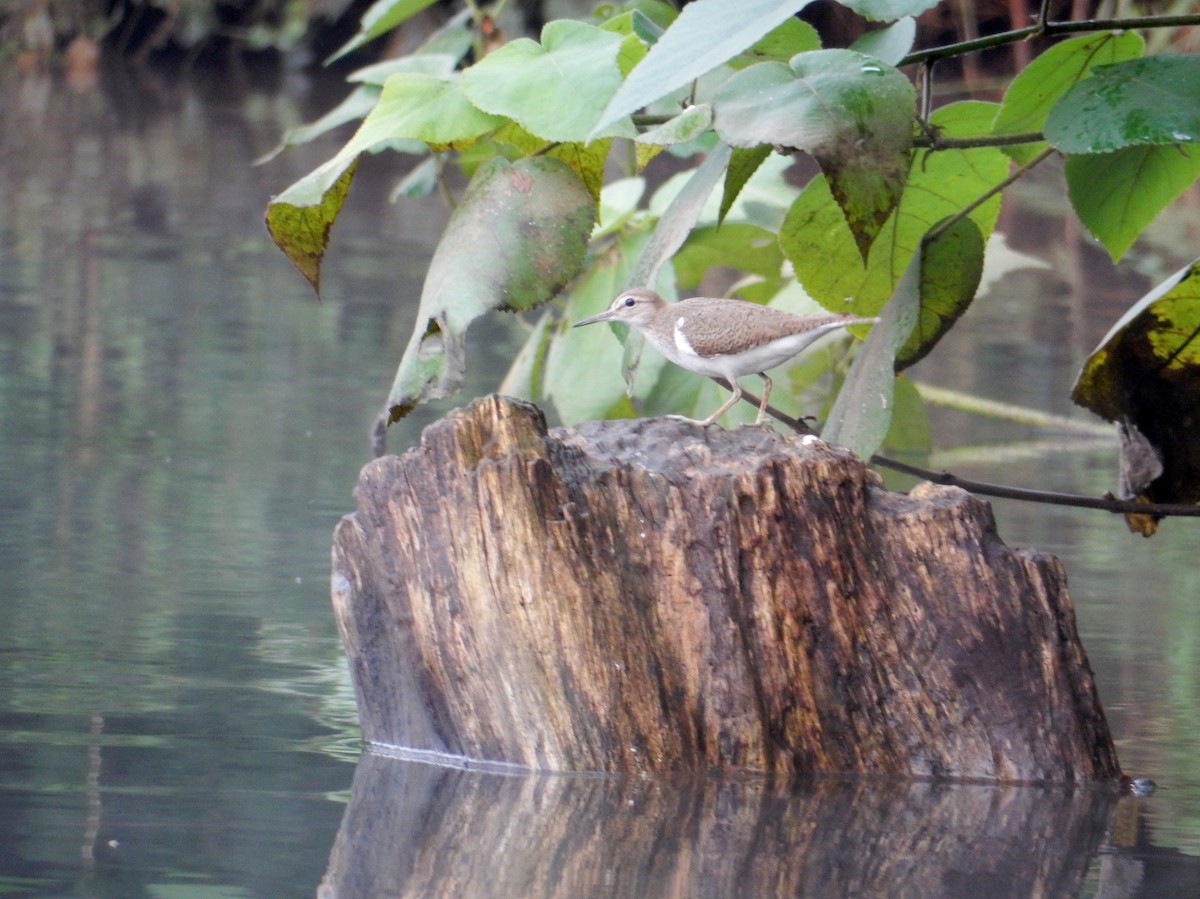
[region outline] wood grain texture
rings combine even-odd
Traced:
[[[426,429],[419,447],[366,465],[356,492],[356,512],[339,523],[334,540],[334,606],[356,685],[365,740],[439,756],[509,764],[537,770],[655,772],[742,769],[766,772],[925,776],[1024,782],[1078,782],[1119,777],[1117,759],[1076,628],[1062,568],[1054,557],[1007,548],[996,533],[989,505],[960,490],[923,484],[906,495],[887,492],[857,458],[838,448],[756,427],[727,431],[663,419],[593,423],[548,432],[536,407],[490,396]]]

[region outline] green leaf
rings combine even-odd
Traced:
[[[547,356],[550,347],[553,330],[551,326],[556,317],[550,310],[539,317],[523,346],[518,352],[497,391],[502,394],[526,399],[533,402],[540,402],[543,394]]]
[[[632,281],[627,286],[654,286],[659,270],[683,244],[699,219],[716,184],[721,180],[730,159],[730,147],[720,144],[714,150],[694,172],[688,173],[685,185],[675,196],[660,217],[652,235],[631,274]]]
[[[773,148],[766,144],[751,148],[733,148],[725,179],[724,189],[718,216],[718,224],[724,220],[745,185],[771,153]]]
[[[907,56],[911,50],[916,36],[916,22],[911,16],[906,16],[886,27],[865,33],[854,42],[849,49],[868,55],[894,66]]]
[[[829,310],[845,311],[845,298],[853,297],[852,310],[858,314],[875,314],[894,290],[920,242],[933,224],[955,214],[1008,176],[1009,159],[996,148],[916,152],[900,202],[871,247],[866,266],[824,178],[814,178],[791,207],[780,231],[780,243],[806,290]],[[973,100],[939,108],[932,117],[932,123],[951,134],[989,113]],[[996,195],[969,213],[985,239],[992,232],[1001,202]]]
[[[1122,425],[1122,476],[1127,481],[1130,469],[1139,468],[1135,455],[1152,460],[1154,475],[1126,484],[1121,493],[1136,494],[1154,502],[1200,502],[1200,351],[1200,261],[1196,261],[1169,278],[1135,304],[1108,333],[1084,365],[1071,395],[1074,401],[1106,419]]]
[[[640,134],[636,139],[638,143],[665,146],[694,140],[707,130],[712,120],[712,110],[709,104],[703,103],[690,106],[677,116]]]
[[[378,0],[362,16],[359,32],[333,55],[326,60],[326,65],[331,63],[369,42],[393,29],[422,10],[432,5],[436,0]]]
[[[911,380],[904,376],[898,376],[894,381],[893,412],[883,446],[888,452],[909,454],[929,452],[932,447],[931,429],[925,401]]]
[[[593,134],[694,80],[748,48],[808,4],[811,0],[694,0],[684,7],[678,16],[611,98],[593,129]]]
[[[779,145],[805,150],[816,157],[844,213],[863,257],[898,201],[908,172],[915,108],[915,93],[909,80],[894,68],[865,55],[846,50],[825,50],[799,54],[790,64],[762,63],[737,73],[723,85],[714,100],[714,128],[722,139],[735,146]]]
[[[262,164],[274,158],[289,147],[304,144],[348,122],[362,119],[377,105],[381,90],[374,86],[367,85],[356,88],[336,107],[314,122],[292,128],[286,131],[280,144],[267,153],[255,160],[255,164]]]
[[[1074,86],[1055,106],[1046,121],[1045,136],[1055,148],[1064,153],[1103,153],[1132,146],[1200,142],[1200,56],[1158,56],[1124,62],[1095,69],[1091,77]]]
[[[605,166],[612,140],[607,138],[584,145],[577,143],[560,143],[553,146],[545,153],[548,157],[561,160],[574,170],[597,202],[599,202]]]
[[[992,129],[994,134],[1001,135],[1043,131],[1050,111],[1062,96],[1075,85],[1090,75],[1094,67],[1140,57],[1144,51],[1144,41],[1134,32],[1107,32],[1073,38],[1054,45],[1034,59],[1012,82],[1006,91]],[[1027,163],[1045,148],[1045,143],[1034,143],[1006,148],[1005,152],[1018,163]]]
[[[596,204],[589,192],[570,168],[558,160],[538,157],[510,163],[500,158],[479,169],[447,225],[428,268],[412,338],[404,354],[387,402],[391,422],[399,420],[420,403],[449,395],[460,387],[465,367],[465,331],[473,320],[491,310],[527,310],[551,298],[580,268],[594,222]]]
[[[513,119],[529,132],[551,141],[587,143],[597,137],[636,136],[630,121],[615,122],[611,128],[594,129],[599,115],[622,82],[616,59],[623,42],[622,36],[582,22],[563,20],[549,23],[543,30],[541,43],[525,38],[510,41],[461,74],[466,97],[482,110]]]
[[[342,152],[347,153],[351,146],[372,141],[371,146],[384,141],[405,138],[425,142],[435,149],[453,148],[462,149],[472,144],[476,138],[503,125],[504,118],[480,110],[468,101],[458,78],[445,79],[419,73],[400,73],[390,77],[385,84],[377,107],[365,120],[361,129]]]
[[[873,21],[894,21],[906,16],[918,16],[923,12],[936,6],[939,0],[840,0],[840,4]]]
[[[788,62],[796,55],[803,52],[821,49],[820,37],[816,30],[809,24],[793,17],[787,19],[773,29],[742,53],[730,60],[730,65],[736,68],[743,68],[755,62],[768,61]]]
[[[717,266],[726,267],[780,281],[784,258],[774,234],[766,229],[747,223],[730,222],[719,227],[711,225],[695,229],[681,248],[672,258],[678,285],[682,290],[696,288],[709,269]]]
[[[401,72],[415,72],[440,77],[450,76],[455,70],[458,61],[452,54],[414,54],[373,64],[359,69],[347,76],[347,81],[382,86],[391,75]]]
[[[274,241],[319,295],[319,278],[320,266],[329,238],[330,231],[344,201],[357,164],[353,161],[347,166],[325,164],[297,185],[272,200],[267,209],[266,225]]]
[[[1200,177],[1200,145],[1181,144],[1176,146],[1134,146],[1110,153],[1075,155],[1067,157],[1065,169],[1071,203],[1083,224],[1105,247],[1114,261],[1118,260],[1162,209],[1179,196]]]
[[[431,155],[425,158],[400,179],[389,194],[389,202],[393,203],[402,197],[415,198],[427,196],[437,187],[440,171],[438,158]]]
[[[896,371],[907,368],[926,356],[968,307],[975,297],[982,275],[985,250],[985,243],[978,226],[969,218],[964,217],[934,239],[924,241],[919,286],[920,303],[917,321],[906,342],[896,354]]]
[[[862,459],[869,460],[888,434],[893,409],[893,396],[895,380],[894,360],[899,349],[905,344],[919,317],[921,254],[916,254],[909,264],[882,312],[852,364],[822,431],[822,439],[847,447]]]

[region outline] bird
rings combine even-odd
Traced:
[[[791,359],[824,334],[850,325],[876,323],[879,318],[830,313],[800,315],[742,300],[726,298],[694,297],[669,304],[654,290],[638,287],[619,292],[606,311],[574,323],[573,328],[601,322],[620,322],[638,330],[653,347],[671,362],[693,373],[726,380],[733,392],[722,406],[703,420],[675,416],[702,426],[711,425],[743,396],[737,378],[756,373],[765,383],[755,424],[763,424],[773,382],[765,372]]]

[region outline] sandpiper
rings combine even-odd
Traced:
[[[732,394],[724,404],[704,420],[685,419],[704,426],[712,424],[743,396],[737,378],[756,373],[765,383],[755,423],[760,425],[765,418],[772,382],[765,372],[793,358],[822,335],[846,326],[878,322],[878,318],[831,313],[799,315],[737,299],[696,297],[669,304],[654,291],[644,288],[631,288],[620,293],[606,311],[575,323],[575,327],[606,321],[621,322],[638,330],[666,359],[687,370],[710,377],[722,378],[731,386]]]

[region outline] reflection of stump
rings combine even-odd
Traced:
[[[1025,781],[1079,781],[1118,776],[1115,753],[1078,636],[1061,566],[1051,557],[1007,548],[996,535],[988,505],[956,489],[922,485],[907,496],[887,492],[852,454],[759,427],[727,431],[668,420],[597,422],[547,433],[538,410],[492,396],[428,428],[418,448],[367,465],[356,492],[357,512],[341,521],[334,538],[334,602],[357,690],[365,739],[424,752],[550,770],[654,771],[735,767],[762,771],[944,776]]]
[[[737,897],[888,897],[892,899],[1019,899],[1079,896],[1120,799],[1108,788],[1037,788],[899,780],[850,782],[827,778],[793,784],[767,778],[646,779],[553,776],[505,777],[404,762],[364,753],[355,772],[352,794],[332,851],[322,895],[342,899],[453,899],[619,897],[684,897],[702,899]]]

